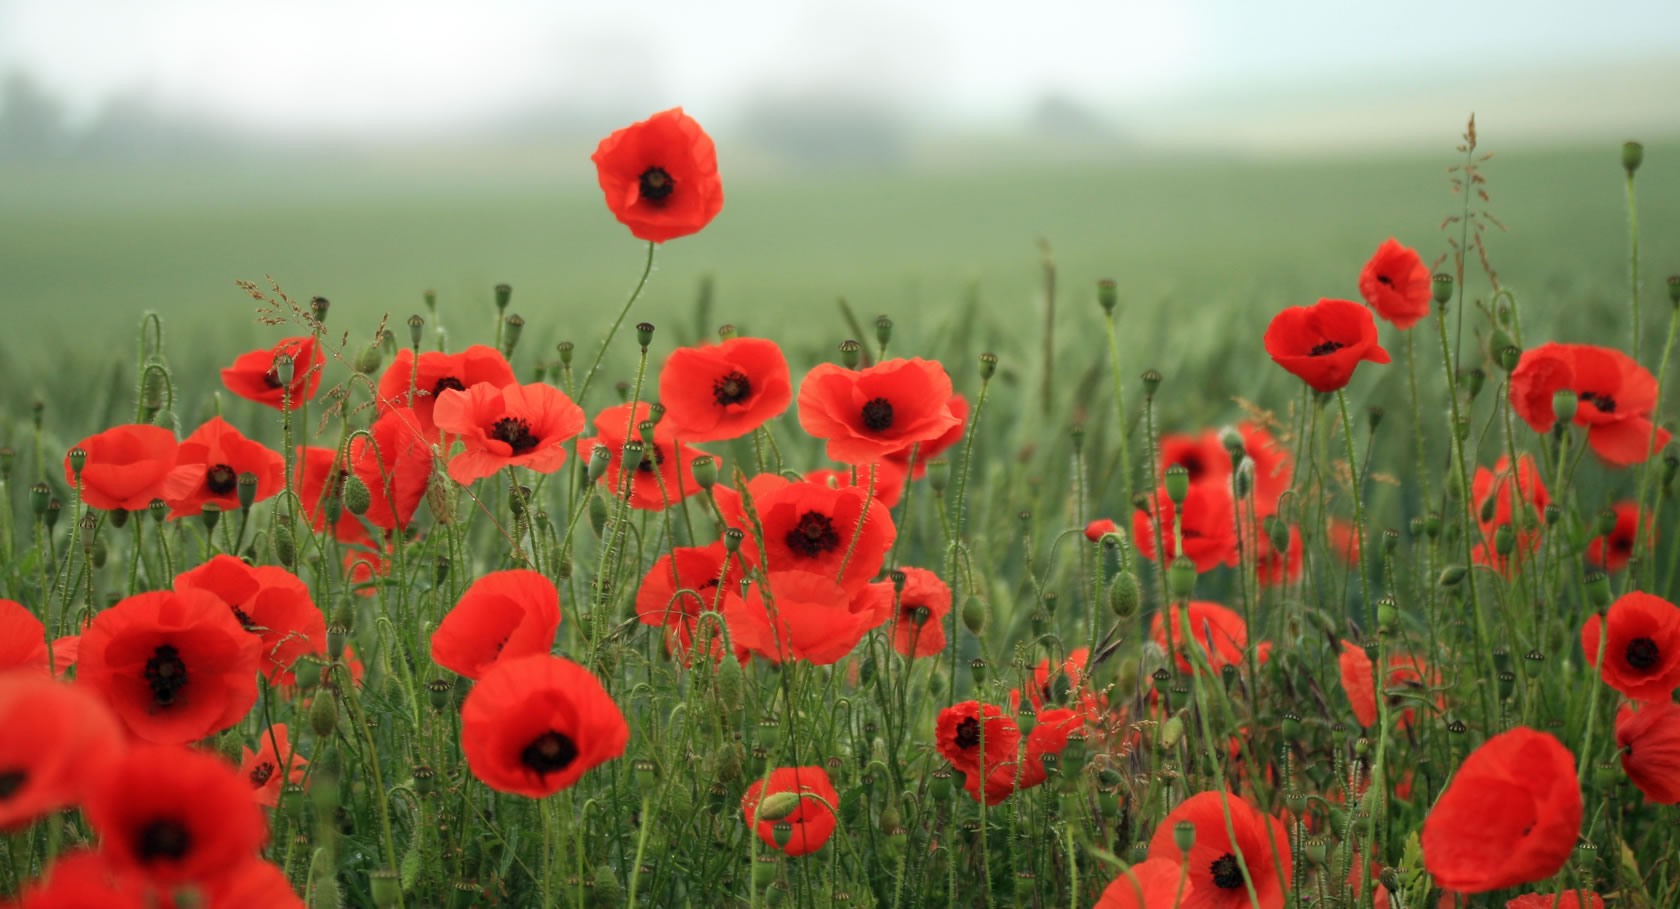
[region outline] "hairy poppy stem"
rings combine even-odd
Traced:
[[[1657,417],[1660,413],[1664,384],[1680,324],[1680,306],[1671,307],[1670,321],[1657,376],[1658,383],[1651,410],[1651,434],[1647,444],[1646,458],[1642,463],[1636,499],[1636,522],[1633,552],[1640,555],[1640,566],[1624,580],[1625,589],[1634,589],[1632,574],[1641,573],[1648,588],[1655,580],[1655,549],[1654,502],[1651,511],[1647,509],[1647,497],[1653,472],[1659,469],[1659,459],[1655,457],[1660,428]]]
[[[578,393],[573,399],[580,404],[585,400],[587,392],[612,341],[632,307],[644,289],[650,275],[657,243],[650,241],[647,247],[644,268],[636,284],[609,330],[589,368],[584,375],[583,381]]]
[[[1629,238],[1629,271],[1632,332],[1632,344],[1630,353],[1636,362],[1641,358],[1640,312],[1641,285],[1639,271],[1639,235],[1634,174],[1636,168],[1628,168],[1626,175],[1626,196]]]

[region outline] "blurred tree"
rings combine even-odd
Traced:
[[[64,153],[71,141],[65,125],[65,109],[63,103],[51,95],[28,74],[20,71],[12,71],[0,83],[0,157],[15,158],[39,158]]]

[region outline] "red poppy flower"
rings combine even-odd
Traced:
[[[177,745],[140,745],[130,748],[91,790],[84,809],[90,824],[101,836],[102,852],[114,867],[138,873],[159,886],[214,880],[230,869],[255,858],[255,852],[267,839],[266,821],[246,779],[220,757]]]
[[[983,764],[989,770],[1014,760],[1020,743],[1020,733],[1013,719],[1006,715],[1001,707],[969,700],[944,709],[937,716],[935,745],[940,754],[958,770],[970,775],[977,774]]]
[[[1466,757],[1425,819],[1421,837],[1425,866],[1439,887],[1464,893],[1479,893],[1516,886],[1551,877],[1565,865],[1576,844],[1584,811],[1573,754],[1552,736],[1522,726],[1492,737]]]
[[[610,212],[639,239],[659,243],[700,232],[723,208],[723,195],[713,141],[698,124],[678,106],[614,132],[601,141],[591,159],[598,169],[598,179]]]
[[[1608,622],[1608,639],[1604,644],[1604,664],[1599,668],[1604,682],[1633,700],[1669,700],[1680,683],[1680,608],[1659,597],[1633,590],[1618,599],[1610,606],[1606,619],[1594,614],[1583,624],[1582,645],[1588,663],[1597,667],[1602,626]]]
[[[1039,710],[1033,729],[1028,733],[1019,784],[1020,789],[1032,788],[1044,782],[1049,777],[1043,763],[1043,758],[1048,755],[1060,756],[1065,749],[1071,736],[1083,728],[1086,720],[1085,715],[1063,706]]]
[[[523,466],[540,473],[554,473],[567,457],[563,443],[583,430],[584,412],[560,390],[538,382],[526,385],[510,384],[499,388],[477,383],[464,391],[449,389],[440,396],[432,415],[440,431],[460,437],[467,449],[449,460],[448,475],[463,486],[508,467]]]
[[[1377,314],[1400,329],[1408,329],[1429,314],[1432,297],[1432,279],[1429,269],[1414,249],[1403,246],[1392,237],[1382,243],[1360,273],[1359,286],[1362,297]]]
[[[134,595],[97,614],[81,637],[76,681],[100,693],[132,735],[145,741],[169,744],[187,744],[229,728],[245,716],[256,701],[261,639],[246,630],[224,602],[203,590],[159,591]]]
[[[101,909],[153,909],[155,902],[143,881],[112,867],[104,855],[83,849],[62,855],[45,872],[41,879],[24,888],[21,901],[15,909],[87,909],[92,906]]]
[[[88,692],[59,682],[35,671],[0,671],[0,727],[7,731],[0,739],[0,831],[16,830],[53,811],[80,802],[90,784],[101,778],[124,747],[123,731],[106,706]]]
[[[1357,721],[1364,727],[1370,727],[1378,720],[1379,712],[1376,697],[1374,666],[1364,648],[1344,640],[1339,658],[1339,669],[1342,683]],[[1391,654],[1387,659],[1388,670],[1383,691],[1401,688],[1423,691],[1440,683],[1439,675],[1419,657],[1405,654]],[[1400,720],[1401,728],[1409,727],[1413,717],[1413,709],[1393,695],[1387,695],[1391,708],[1404,708]],[[1444,700],[1436,698],[1437,705],[1444,705]]]
[[[251,787],[259,804],[271,808],[278,805],[282,789],[287,784],[302,784],[306,774],[305,769],[309,762],[294,750],[289,740],[287,724],[274,724],[271,736],[267,729],[259,729],[259,748],[253,750],[249,747],[243,747],[244,756],[239,772]],[[286,772],[279,771],[282,766],[288,767]]]
[[[358,518],[342,505],[343,490],[348,474],[344,464],[338,463],[338,452],[331,448],[311,446],[299,449],[296,465],[295,487],[313,531],[318,533],[324,531],[329,501],[337,500],[338,517],[334,527],[334,535],[341,540],[350,540],[366,536],[366,532]]]
[[[438,351],[430,351],[419,354],[417,368],[414,353],[406,348],[398,351],[391,364],[381,376],[378,386],[378,409],[382,413],[394,408],[408,407],[413,411],[421,434],[428,441],[438,440],[439,436],[434,419],[434,407],[445,391],[466,390],[481,383],[495,389],[518,383],[515,374],[504,356],[492,347],[473,345],[458,353],[448,354]]]
[[[1632,554],[1639,528],[1639,511],[1635,502],[1623,501],[1614,504],[1615,526],[1610,535],[1594,537],[1589,544],[1586,557],[1589,563],[1603,566],[1611,573],[1625,568]],[[1654,545],[1656,531],[1652,519],[1647,515],[1644,530]]]
[[[393,408],[382,414],[371,426],[372,443],[366,436],[358,435],[351,439],[348,454],[348,464],[370,493],[369,504],[362,517],[374,526],[389,530],[403,530],[408,526],[423,499],[432,475],[433,462],[431,445],[422,433],[416,412],[408,408]]]
[[[779,346],[772,340],[736,337],[715,345],[678,348],[671,353],[660,372],[659,394],[666,411],[662,422],[670,422],[674,437],[693,442],[734,439],[750,433],[786,410],[793,396],[788,364]]]
[[[1589,345],[1547,343],[1525,350],[1510,380],[1511,408],[1537,433],[1550,432],[1557,420],[1553,402],[1556,391],[1572,390],[1579,398],[1573,423],[1587,428],[1588,442],[1601,459],[1612,466],[1623,467],[1644,462],[1651,454],[1669,444],[1670,432],[1657,427],[1653,441],[1652,415],[1659,385],[1650,372],[1621,351]]]
[[[952,595],[948,586],[933,572],[918,567],[903,567],[905,579],[902,592],[896,591],[892,580],[868,584],[859,595],[853,610],[877,616],[874,623],[891,622],[893,630],[893,647],[907,658],[932,656],[943,651],[947,643],[943,624],[952,607]],[[895,599],[898,605],[896,619],[893,610]]]
[[[1093,909],[1181,909],[1187,905],[1195,885],[1188,875],[1181,874],[1181,864],[1164,859],[1152,859],[1134,865],[1119,874],[1103,891]]]
[[[358,523],[356,531],[353,535],[343,538],[346,545],[342,561],[346,582],[357,596],[370,597],[376,593],[379,586],[378,579],[388,576],[390,570],[394,544],[389,542],[382,545],[374,540]]]
[[[1618,711],[1615,723],[1615,734],[1624,771],[1645,796],[1647,801],[1656,804],[1680,804],[1680,707],[1669,701],[1652,701],[1635,704],[1624,703]]]
[[[1492,471],[1478,467],[1472,483],[1472,497],[1482,538],[1472,550],[1472,562],[1492,566],[1503,574],[1507,574],[1536,550],[1541,542],[1541,516],[1551,499],[1531,456],[1525,454],[1519,457],[1516,475],[1516,492],[1522,503],[1522,514],[1513,522],[1513,489],[1509,458],[1502,455]],[[1514,526],[1514,545],[1509,557],[1500,555],[1495,545],[1495,536],[1499,527]]]
[[[763,534],[763,553],[758,552],[754,524],[743,511],[744,504],[732,492],[719,496],[719,507],[727,524],[740,528],[747,534],[743,551],[770,571],[793,570],[810,572],[838,580],[849,591],[859,591],[881,568],[897,534],[890,513],[856,486],[837,489],[811,482],[789,482],[773,475],[761,475],[748,482],[748,491]]]
[[[1148,859],[1166,859],[1176,866],[1187,859],[1193,887],[1190,897],[1182,903],[1184,909],[1283,909],[1294,870],[1289,840],[1283,822],[1258,810],[1235,793],[1207,791],[1189,797],[1158,824],[1149,844]],[[1190,822],[1195,828],[1194,842],[1187,856],[1175,844],[1176,827],[1181,822]],[[1250,902],[1249,887],[1250,880],[1258,903]]]
[[[767,577],[770,594],[767,598],[763,583],[754,585],[744,598],[726,591],[723,608],[733,644],[778,663],[800,658],[816,665],[831,665],[847,655],[869,630],[879,625],[880,617],[861,604],[853,604],[850,593],[828,576],[797,570],[771,572]]]
[[[824,769],[819,766],[778,768],[771,771],[768,778],[754,781],[744,794],[741,805],[745,822],[753,826],[762,843],[791,857],[803,856],[821,849],[831,836],[837,824],[836,810],[839,806],[839,797]],[[793,812],[778,821],[761,820],[754,824],[762,800],[778,793],[796,793],[801,796]],[[783,846],[778,846],[774,828],[781,823],[790,824],[791,831]]]
[[[1332,553],[1350,567],[1358,567],[1360,560],[1359,535],[1353,523],[1337,518],[1329,518],[1327,525],[1327,535]]]
[[[912,479],[922,479],[927,471],[927,464],[932,460],[941,456],[961,440],[969,415],[970,406],[962,394],[953,394],[948,403],[950,413],[959,421],[942,435],[930,441],[918,443],[914,446],[915,458],[912,474]],[[887,461],[908,465],[911,454],[911,447],[905,447],[886,456]]]
[[[1121,533],[1118,525],[1110,519],[1103,518],[1089,522],[1083,532],[1086,539],[1093,543],[1100,542],[1104,535]]]
[[[278,866],[254,858],[206,883],[202,895],[208,907],[236,906],[248,909],[305,909],[305,904],[295,893],[288,878]],[[181,904],[175,904],[175,909],[185,909]]]
[[[821,468],[809,471],[804,476],[804,480],[836,488],[853,487],[867,490],[871,488],[870,469],[874,469],[873,486],[874,497],[880,505],[890,509],[899,505],[908,478],[906,462],[889,458],[882,461],[853,468]]]
[[[1199,572],[1205,572],[1220,564],[1236,565],[1239,557],[1234,505],[1230,491],[1221,485],[1204,483],[1191,485],[1183,504],[1182,533],[1184,554],[1194,562]],[[1176,509],[1164,486],[1155,493],[1155,513],[1160,516],[1160,528],[1168,562],[1179,554],[1174,533]],[[1157,560],[1155,526],[1150,514],[1139,509],[1133,515],[1133,539],[1140,553],[1147,559]]]
[[[45,637],[45,629],[41,621],[21,604],[11,600],[0,599],[0,671],[15,669],[31,669],[45,673],[49,668],[49,658]]]
[[[1159,440],[1159,469],[1158,482],[1164,482],[1167,470],[1175,466],[1183,467],[1192,485],[1206,482],[1227,484],[1232,473],[1231,457],[1221,442],[1218,432],[1210,430],[1195,434],[1179,433],[1163,434]]]
[[[676,428],[662,419],[655,425],[652,444],[641,437],[639,425],[653,416],[648,402],[636,402],[633,423],[631,405],[627,403],[607,408],[595,416],[596,435],[579,442],[579,451],[589,452],[598,444],[608,449],[610,458],[601,482],[616,495],[623,495],[624,487],[621,466],[627,427],[644,446],[643,454],[629,483],[629,503],[633,508],[660,511],[699,491],[699,485],[692,473],[693,462],[704,453],[678,441]]]
[[[177,576],[173,584],[176,591],[202,590],[218,598],[245,630],[260,639],[262,659],[259,668],[273,684],[291,684],[296,678],[291,668],[301,656],[325,653],[326,631],[323,614],[313,601],[307,585],[290,571],[274,566],[251,566],[231,555],[219,554],[203,565]]]
[[[1390,355],[1380,346],[1371,310],[1347,300],[1322,299],[1311,307],[1291,307],[1275,315],[1264,336],[1264,347],[1273,360],[1319,392],[1331,392],[1346,387],[1360,361],[1382,364],[1390,363]]]
[[[1049,658],[1040,660],[1034,669],[1032,683],[1020,689],[1010,689],[1011,708],[1019,710],[1024,690],[1026,699],[1033,709],[1042,711],[1052,703],[1072,703],[1084,718],[1094,722],[1100,719],[1106,699],[1084,684],[1090,651],[1089,647],[1079,647],[1070,652],[1060,666],[1052,673]],[[1042,713],[1039,718],[1040,723],[1044,722]]]
[[[1506,909],[1582,909],[1586,907],[1593,909],[1604,909],[1605,905],[1602,896],[1594,892],[1587,892],[1585,902],[1582,899],[1582,891],[1574,890],[1565,890],[1561,894],[1547,893],[1526,894],[1509,900],[1506,904]]]
[[[1247,625],[1239,614],[1213,602],[1193,601],[1188,604],[1188,614],[1191,636],[1204,654],[1212,670],[1218,672],[1226,665],[1241,665],[1248,645]],[[1190,659],[1185,655],[1184,624],[1179,606],[1170,606],[1171,644],[1170,648],[1168,628],[1161,612],[1156,612],[1151,621],[1150,637],[1163,649],[1174,653],[1179,670],[1186,672],[1191,670]],[[1257,652],[1257,663],[1264,664],[1269,656],[1270,644],[1262,642]]]
[[[636,607],[641,623],[668,628],[667,644],[673,651],[686,654],[693,645],[697,619],[702,612],[721,611],[723,591],[737,591],[743,568],[738,559],[731,559],[724,543],[720,540],[705,547],[675,547],[655,561],[637,589]],[[722,659],[721,642],[713,641],[713,656]]]
[[[213,417],[180,443],[175,466],[164,482],[163,497],[170,507],[170,518],[199,515],[204,505],[213,502],[226,511],[239,510],[238,481],[240,475],[250,473],[257,479],[254,501],[262,501],[277,494],[284,485],[284,459],[281,454],[245,437],[220,417]]]
[[[829,459],[850,464],[868,464],[921,443],[938,440],[963,422],[951,410],[952,388],[950,379],[941,363],[916,358],[886,360],[861,370],[851,370],[835,364],[821,364],[806,374],[799,391],[799,420],[808,434],[826,440]]]
[[[173,433],[161,427],[138,424],[118,426],[84,439],[73,446],[87,453],[80,481],[82,499],[89,507],[106,510],[144,511],[153,500],[163,498],[165,480],[176,465],[178,446]],[[64,465],[66,483],[74,487],[77,481],[67,453]]]
[[[1292,480],[1293,461],[1288,451],[1261,425],[1251,422],[1242,422],[1236,427],[1244,442],[1244,451],[1254,465],[1254,495],[1260,515],[1275,513],[1281,495],[1290,487]]]
[[[536,571],[515,569],[488,573],[470,585],[430,637],[433,660],[460,675],[478,680],[498,661],[550,652],[561,620],[559,594],[552,581]]]
[[[496,661],[469,692],[462,709],[461,743],[472,774],[494,790],[536,798],[549,796],[576,783],[590,768],[621,755],[630,736],[623,714],[594,675],[576,663],[544,653]]]
[[[278,409],[297,409],[317,393],[325,363],[325,355],[312,337],[294,337],[283,340],[270,349],[253,351],[240,355],[231,366],[220,371],[224,384],[234,395]],[[274,365],[274,359],[283,353],[293,357],[293,375],[289,385],[280,381]]]

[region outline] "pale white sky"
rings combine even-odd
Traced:
[[[682,104],[700,116],[728,116],[741,99],[765,90],[827,89],[896,97],[904,108],[949,120],[1007,120],[1046,92],[1059,91],[1101,111],[1170,106],[1174,100],[1263,85],[1332,92],[1351,83],[1451,82],[1452,72],[1671,58],[1680,28],[1680,0],[1609,0],[1594,4],[1545,0],[1411,0],[1377,3],[1354,0],[1042,0],[1038,2],[839,0],[661,0],[589,4],[534,0],[262,0],[0,0],[0,71],[26,69],[86,117],[115,92],[142,90],[163,106],[222,118],[261,130],[347,132],[368,128],[433,128],[530,108],[546,100],[617,114]]]

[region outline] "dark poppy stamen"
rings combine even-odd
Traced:
[[[272,365],[268,370],[264,372],[262,378],[265,386],[271,389],[279,389],[284,385],[279,379],[277,371]]]
[[[453,376],[445,376],[437,380],[433,388],[432,393],[434,398],[441,396],[446,390],[465,390],[465,384],[459,379]]]
[[[244,611],[238,605],[232,605],[230,608],[233,614],[247,632],[257,633],[261,633],[261,627],[253,620],[249,614]]]
[[[27,779],[26,771],[20,769],[0,771],[0,802],[9,799],[22,789]]]
[[[1309,355],[1315,357],[1327,355],[1344,348],[1346,345],[1336,341],[1330,340],[1326,340],[1316,345],[1309,351]]]
[[[829,517],[819,512],[807,511],[801,517],[795,527],[786,534],[785,542],[795,555],[807,558],[816,558],[838,547],[840,543],[840,537]]]
[[[927,606],[912,604],[901,604],[901,614],[903,619],[918,628],[925,624],[932,617],[932,610]]]
[[[136,853],[143,863],[161,860],[179,861],[186,856],[192,846],[192,835],[184,824],[176,819],[155,819],[139,829]]]
[[[720,407],[740,403],[748,398],[753,390],[749,377],[738,370],[734,370],[719,378],[713,384],[714,397]]]
[[[1188,455],[1178,461],[1176,465],[1184,467],[1191,481],[1193,482],[1201,477],[1205,472],[1205,466],[1199,456],[1193,455]]]
[[[253,788],[261,788],[268,782],[275,772],[276,766],[271,762],[264,761],[256,766],[249,775],[249,779]]]
[[[1615,413],[1617,405],[1614,397],[1608,394],[1592,392],[1581,392],[1578,396],[1579,400],[1592,404],[1602,413]]]
[[[226,464],[217,464],[210,467],[206,475],[206,487],[214,494],[219,496],[233,494],[237,487],[238,473],[230,466]]]
[[[1214,884],[1222,889],[1235,889],[1243,886],[1243,876],[1234,854],[1226,853],[1211,863],[1210,870]]]
[[[981,737],[981,729],[979,721],[972,716],[961,721],[957,726],[955,741],[958,747],[966,750],[974,748],[979,746]]]
[[[1632,667],[1641,671],[1647,671],[1658,665],[1660,658],[1659,647],[1653,639],[1646,637],[1638,637],[1628,643],[1625,653],[1626,662]]]
[[[662,453],[657,445],[650,444],[646,446],[642,459],[638,463],[636,468],[639,473],[652,474],[658,466],[663,464],[664,458]]]
[[[521,763],[540,776],[562,771],[576,760],[578,753],[575,743],[568,736],[556,731],[549,731],[532,740],[521,752]]]
[[[158,645],[146,663],[143,675],[151,690],[155,707],[164,708],[174,705],[177,697],[188,681],[187,668],[177,649],[171,644]]]
[[[867,402],[862,409],[862,419],[865,426],[870,430],[876,432],[884,431],[893,425],[894,413],[892,403],[884,398],[877,397]]]
[[[514,417],[504,417],[493,424],[490,435],[494,438],[508,444],[515,454],[520,454],[537,446],[539,439],[532,434],[529,422],[523,419]]]
[[[1378,282],[1385,286],[1393,286],[1394,283],[1392,279],[1386,275],[1379,274],[1377,277]]]
[[[643,172],[639,178],[639,190],[641,198],[661,208],[675,189],[675,181],[663,168],[651,167]]]

